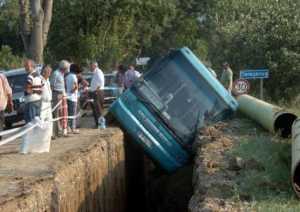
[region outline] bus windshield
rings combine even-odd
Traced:
[[[228,109],[222,100],[214,91],[209,83],[204,80],[199,74],[191,64],[183,58],[178,58],[175,60],[170,60],[166,62],[160,68],[145,75],[144,80],[137,88],[139,92],[155,109],[158,113],[167,123],[171,127],[184,143],[189,142],[194,136],[195,130],[200,127],[203,127],[208,121],[214,121],[221,114]]]

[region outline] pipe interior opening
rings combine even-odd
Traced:
[[[294,121],[296,120],[297,116],[291,113],[284,113],[280,115],[276,118],[274,125],[275,132],[279,132],[280,136],[286,138],[290,136],[291,134],[292,126]]]
[[[293,174],[294,174],[293,177],[293,184],[294,184],[293,186],[298,196],[299,196],[300,190],[300,164],[298,163],[296,168]]]

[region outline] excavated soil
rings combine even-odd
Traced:
[[[119,128],[110,128],[103,130],[82,128],[79,135],[71,135],[67,138],[62,138],[55,140],[51,143],[51,153],[33,154],[23,155],[18,153],[19,145],[19,141],[14,142],[0,147],[0,211],[29,211],[27,212],[37,211],[125,211],[125,193],[126,188],[125,175],[125,164],[124,141],[123,134]]]
[[[228,153],[234,146],[239,144],[241,136],[250,136],[256,131],[250,130],[242,131],[242,125],[248,121],[244,119],[236,118],[225,122],[220,122],[213,126],[211,126],[201,130],[198,135],[194,144],[194,149],[196,153],[193,175],[193,183],[194,193],[189,203],[189,211],[193,212],[224,211],[247,211],[249,207],[249,203],[246,198],[244,201],[233,201],[231,197],[234,195],[235,189],[235,185],[234,178],[239,175],[239,171],[244,164],[240,164],[239,158],[232,158]]]

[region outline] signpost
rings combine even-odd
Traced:
[[[147,65],[147,64],[151,58],[149,57],[139,57],[141,58],[136,58],[136,65],[144,65],[142,66],[146,65]]]
[[[263,99],[263,79],[265,79],[269,78],[269,70],[267,69],[257,69],[255,70],[244,70],[240,71],[240,78],[243,79],[260,79],[260,98]]]
[[[240,95],[248,93],[250,89],[250,85],[248,81],[244,79],[238,79],[234,81],[233,86],[233,91],[235,95]]]

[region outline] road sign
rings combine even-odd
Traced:
[[[233,86],[233,93],[236,95],[240,95],[248,93],[250,89],[250,85],[248,81],[244,79],[238,79],[234,81]]]
[[[148,61],[152,58],[148,57],[142,57],[140,58],[136,58],[136,65],[147,65]]]
[[[264,79],[269,78],[269,70],[267,69],[257,69],[255,70],[244,70],[240,71],[240,78],[245,79]]]

